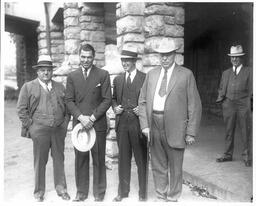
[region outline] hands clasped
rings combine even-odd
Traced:
[[[90,119],[90,116],[82,115],[81,114],[78,118],[78,119],[85,128],[86,129],[88,130],[92,128],[94,122]]]

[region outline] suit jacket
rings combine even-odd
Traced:
[[[175,64],[168,86],[164,110],[164,120],[165,132],[169,146],[176,148],[185,148],[185,135],[197,136],[201,118],[201,113],[202,109],[200,97],[197,88],[195,80],[192,72],[184,67]],[[152,121],[153,101],[158,79],[159,79],[161,68],[150,70],[147,75],[140,93],[139,102],[139,116],[141,127],[142,129],[147,128],[151,128]]]
[[[217,103],[223,102],[223,101],[226,97],[227,89],[229,81],[230,75],[233,71],[233,68],[231,67],[223,72],[222,75],[219,88],[218,91],[218,96],[216,102]],[[251,98],[253,93],[252,80],[252,72],[251,68],[243,66],[240,71],[239,75],[243,75],[243,78],[247,84],[247,93],[244,95],[247,96],[250,98]]]
[[[66,90],[65,101],[69,111],[73,116],[73,126],[80,122],[77,119],[80,114],[91,116],[92,114],[95,116],[96,120],[94,124],[95,131],[105,131],[107,128],[106,116],[106,112],[111,104],[111,89],[109,73],[106,71],[93,66],[86,81],[85,80],[83,75],[82,68],[80,68],[70,73],[67,78]]]
[[[29,82],[25,83],[22,87],[20,91],[18,100],[17,105],[17,109],[18,115],[22,123],[21,136],[31,138],[29,133],[28,130],[30,126],[32,123],[32,117],[35,111],[38,106],[40,100],[41,92],[40,84],[38,80],[39,79],[36,79]],[[65,117],[64,121],[67,123],[69,122],[70,116],[67,112],[66,107],[64,101],[65,90],[64,86],[60,83],[56,82],[52,80],[52,86],[56,94],[57,98],[58,104],[61,108],[63,112]]]
[[[115,78],[113,82],[113,93],[112,104],[113,108],[121,104],[122,102],[123,90],[124,84],[126,81],[125,77],[125,73],[123,73]],[[139,96],[141,87],[142,87],[146,75],[138,70],[137,71],[136,75],[133,80],[133,84],[135,85],[135,89],[137,100],[138,101]],[[116,122],[115,129],[117,130],[119,123],[120,115],[116,115]]]

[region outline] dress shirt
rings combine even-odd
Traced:
[[[156,88],[154,96],[153,105],[153,110],[156,111],[164,111],[164,107],[166,98],[166,95],[162,97],[160,97],[159,92],[159,91],[164,74],[165,70],[164,68],[161,68],[160,76],[159,77]],[[175,65],[175,62],[167,71],[167,85],[166,90],[167,90],[172,73]]]
[[[236,75],[238,75],[243,65],[241,63],[237,68]],[[235,72],[235,66],[233,66],[233,72]]]
[[[92,67],[88,68],[90,69],[87,69],[86,75],[87,73],[87,79],[89,75]],[[84,67],[82,67],[83,74],[85,71],[86,71]]]
[[[130,71],[130,75],[131,83],[132,83],[135,76],[136,76],[137,71],[135,68],[131,73]],[[125,72],[126,74],[125,73],[126,82],[129,75],[129,72]]]
[[[38,80],[40,84],[43,88],[45,91],[51,91],[52,87],[52,81],[49,81],[48,84],[47,84],[43,82],[38,78]]]

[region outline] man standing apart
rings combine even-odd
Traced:
[[[138,100],[141,88],[143,84],[146,75],[138,70],[136,69],[137,53],[132,49],[128,49],[126,50],[122,50],[121,57],[122,65],[125,71],[125,73],[115,78],[114,83],[112,104],[116,117],[116,130],[119,153],[119,159],[118,167],[119,181],[118,194],[113,201],[120,201],[124,198],[128,197],[130,189],[131,167],[132,152],[134,153],[135,161],[138,169],[139,191],[139,201],[145,201],[146,183],[146,154],[147,156],[146,140],[144,136],[142,135],[138,116],[139,115],[138,108]]]
[[[150,71],[147,75],[140,93],[139,102],[139,116],[142,132],[148,137],[148,141],[151,141],[151,160],[154,182],[157,198],[161,201],[177,201],[181,194],[182,188],[182,167],[185,144],[190,145],[195,142],[195,137],[197,136],[201,118],[201,113],[202,107],[195,80],[192,72],[188,69],[178,65],[175,62],[175,52],[178,49],[172,39],[165,38],[161,40],[158,48],[154,48],[156,52],[160,53],[161,59],[161,67]]]
[[[64,170],[64,146],[68,123],[70,118],[66,111],[64,101],[65,89],[62,84],[52,80],[53,67],[51,57],[49,55],[40,56],[37,66],[32,67],[37,70],[38,78],[24,84],[21,89],[17,105],[18,115],[22,123],[22,132],[21,136],[31,138],[33,142],[34,165],[35,177],[35,183],[34,196],[36,200],[41,202],[44,200],[45,188],[45,171],[48,158],[50,148],[51,150],[51,155],[53,159],[54,179],[54,184],[58,195],[64,200],[69,200],[70,198],[67,192],[66,180]]]
[[[70,73],[67,78],[67,84],[65,100],[68,108],[73,117],[73,129],[77,123],[81,123],[88,130],[94,126],[96,133],[96,141],[91,151],[93,162],[93,194],[95,198],[95,201],[103,201],[105,195],[106,185],[105,149],[106,143],[106,132],[107,128],[106,113],[111,104],[111,93],[110,78],[107,71],[100,69],[93,65],[95,54],[94,48],[89,44],[84,44],[79,48],[80,68]],[[88,198],[89,182],[89,152],[82,152],[74,148],[75,152],[75,175],[77,191],[74,201],[83,201]]]
[[[229,56],[233,66],[223,72],[218,93],[217,103],[222,103],[223,112],[223,116],[226,129],[225,142],[225,148],[224,155],[221,157],[216,159],[217,162],[221,162],[232,161],[232,159],[234,148],[234,136],[237,120],[240,127],[243,150],[242,154],[245,165],[247,167],[251,166],[250,135],[251,137],[251,109],[252,87],[252,72],[251,68],[243,66],[242,62],[242,58],[245,54],[241,45],[235,45],[231,47]]]

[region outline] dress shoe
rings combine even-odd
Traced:
[[[222,156],[224,157],[217,158],[216,161],[217,162],[223,162],[232,161],[232,157]]]
[[[244,160],[245,166],[247,167],[251,167],[252,165],[251,161],[249,160]]]
[[[37,200],[35,201],[39,202],[43,202],[44,200],[44,196],[39,196],[34,198]]]
[[[146,201],[147,199],[145,197],[141,196],[139,196],[139,201]]]
[[[104,198],[102,197],[95,197],[95,201],[98,202],[102,202]]]
[[[61,194],[57,194],[64,200],[70,200],[70,197],[68,193],[66,192],[65,192]]]
[[[122,201],[123,198],[127,198],[128,196],[129,195],[125,196],[117,195],[119,196],[116,196],[113,200],[114,202],[118,202]]]
[[[80,194],[78,193],[75,198],[74,200],[73,198],[73,202],[81,202],[85,200],[86,199],[88,198],[84,195],[82,194]]]

